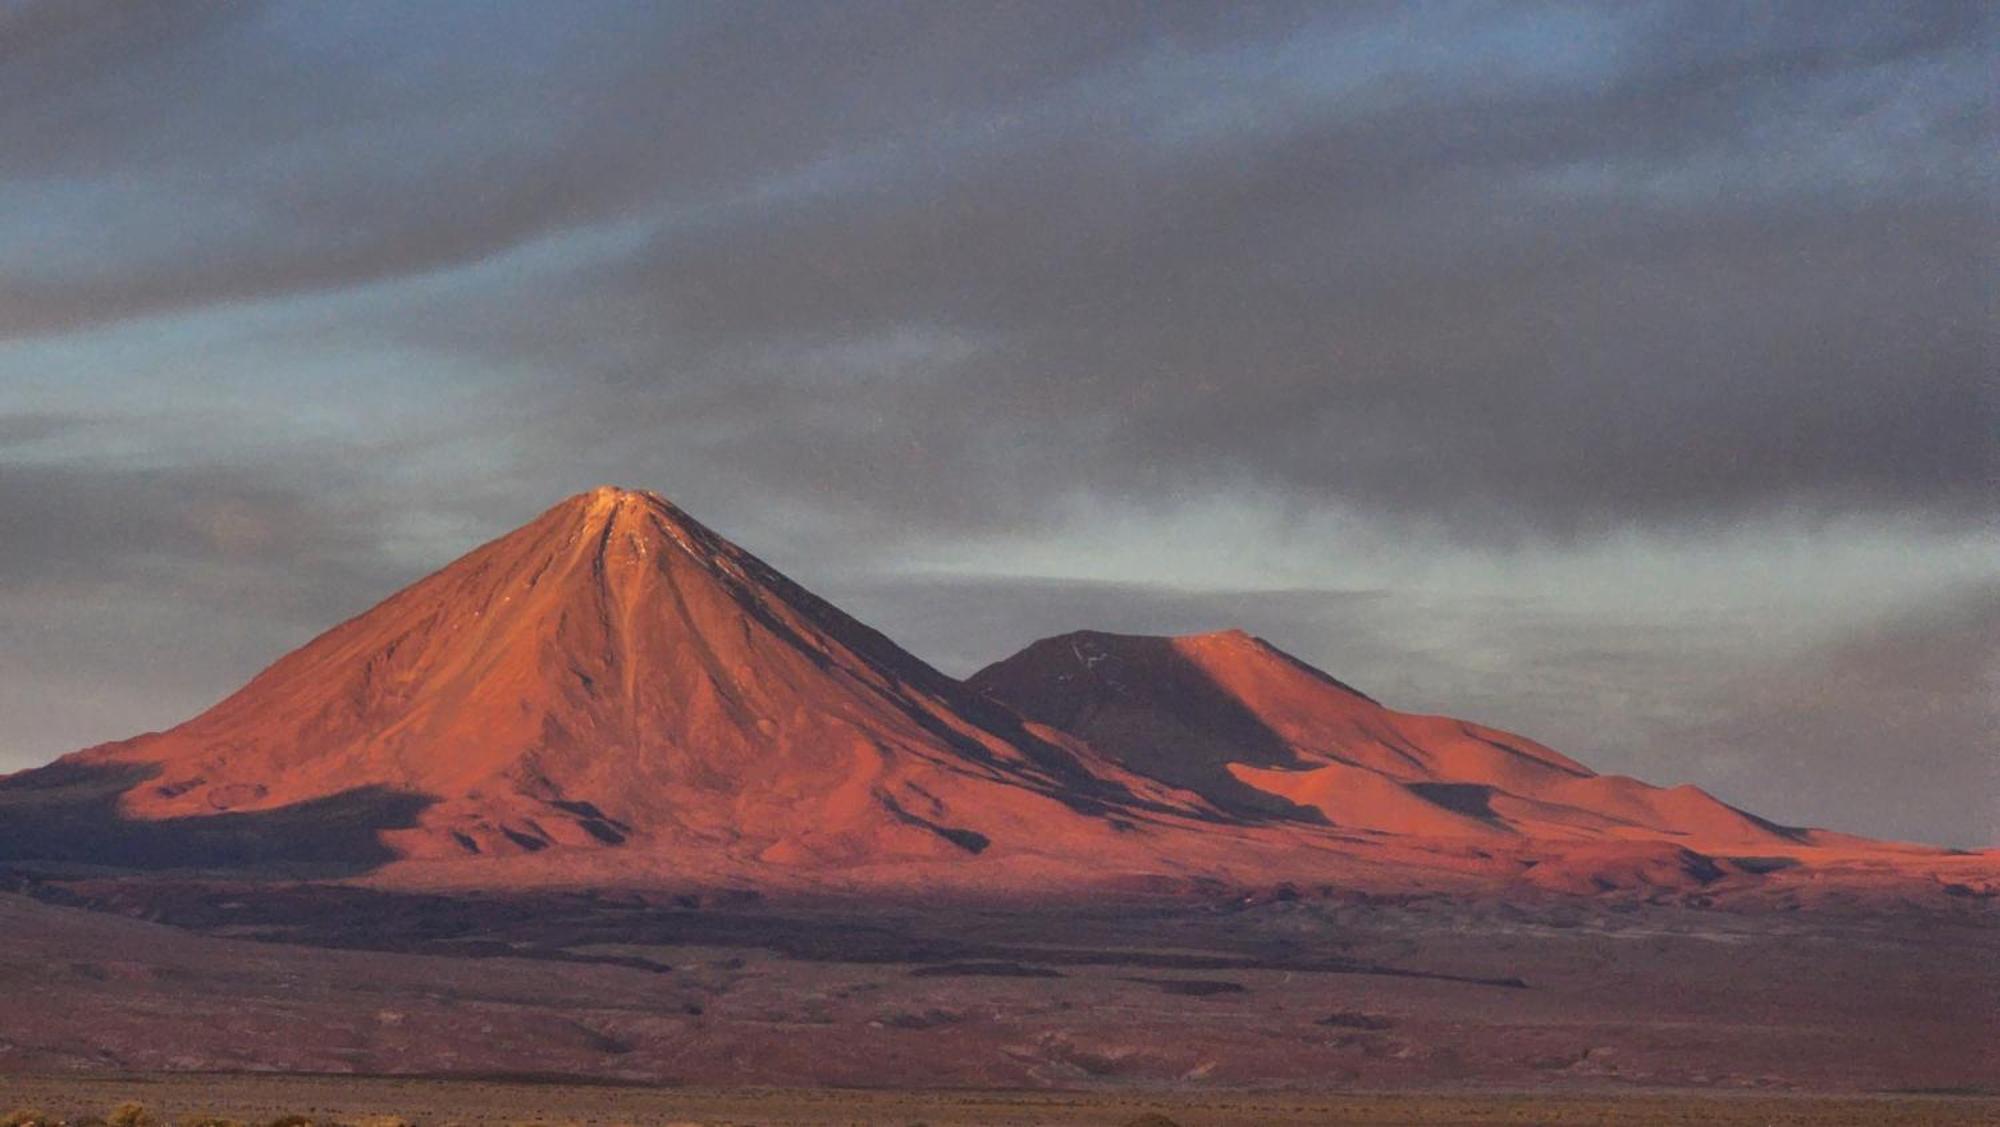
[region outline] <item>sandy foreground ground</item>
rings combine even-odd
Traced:
[[[1287,1092],[1173,1094],[752,1089],[732,1091],[576,1084],[282,1075],[144,1074],[59,1075],[0,1075],[0,1106],[37,1108],[68,1117],[102,1113],[123,1100],[139,1100],[167,1122],[188,1114],[225,1116],[254,1123],[294,1112],[325,1122],[364,1123],[376,1117],[393,1117],[417,1124],[600,1124],[809,1125],[930,1125],[936,1127],[1163,1124],[1149,1114],[1186,1127],[1233,1125],[1661,1124],[1786,1125],[1988,1124],[2000,1115],[2000,1099],[1944,1096],[1817,1097],[1792,1095],[1651,1092],[1554,1095],[1525,1093],[1375,1094],[1330,1095]]]
[[[1955,917],[1727,912],[1552,902],[1530,913],[1512,905],[1280,903],[1224,912],[1179,905],[1092,911],[873,911],[861,918],[776,908],[676,907],[591,900],[335,900],[325,888],[261,900],[242,890],[195,889],[169,902],[150,884],[91,911],[0,897],[0,1074],[197,1072],[568,1078],[714,1089],[1242,1091],[1703,1089],[1747,1094],[2000,1094],[2000,928],[1986,911]]]

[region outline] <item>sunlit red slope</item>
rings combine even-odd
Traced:
[[[1405,837],[1507,840],[1666,840],[1700,849],[1743,851],[1791,846],[1803,835],[1745,814],[1688,785],[1666,790],[1623,777],[1605,776],[1530,740],[1467,722],[1395,712],[1259,639],[1232,631],[1176,638],[1077,633],[1044,640],[974,675],[969,686],[1043,723],[1071,733],[1128,770],[1198,792],[1226,811],[1269,813],[1282,810],[1338,828]]]
[[[1090,854],[1120,847],[1136,819],[1216,816],[1199,802],[1114,770],[1100,770],[1061,737],[1031,732],[1010,712],[967,696],[958,685],[651,494],[604,488],[571,499],[290,654],[211,710],[171,731],[70,756],[67,768],[137,763],[156,773],[123,795],[122,813],[151,821],[264,811],[371,788],[427,800],[416,826],[385,831],[380,838],[404,860],[532,859],[523,872],[591,856],[586,867],[627,877],[697,878],[976,856],[998,840]]]
[[[1903,859],[1920,853],[1930,875],[1993,865],[1768,824],[1688,787],[1666,790],[1602,775],[1533,742],[1455,720],[1397,713],[1241,632],[1174,639],[1079,633],[1045,641],[959,684],[649,493],[604,488],[574,497],[284,657],[227,700],[177,728],[83,751],[0,781],[0,862],[359,878],[395,883],[504,889],[552,884],[977,891],[1038,894],[1108,886],[1169,890],[1296,885],[1393,890],[1510,888],[1521,882],[1573,891],[1702,888],[1835,863],[1901,880]]]

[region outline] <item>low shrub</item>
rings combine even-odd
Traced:
[[[1316,1021],[1318,1025],[1331,1027],[1373,1031],[1381,1031],[1393,1027],[1394,1022],[1385,1016],[1354,1011],[1341,1011],[1329,1015]]]

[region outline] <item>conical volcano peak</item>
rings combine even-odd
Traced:
[[[549,515],[561,515],[584,526],[588,530],[601,531],[608,526],[621,525],[637,532],[649,526],[659,529],[664,526],[683,531],[698,531],[713,539],[719,539],[682,510],[657,493],[611,485],[602,485],[570,497],[551,508]]]
[[[556,506],[556,510],[573,510],[586,519],[601,521],[623,514],[633,515],[651,513],[677,524],[700,526],[687,512],[662,495],[652,490],[630,488],[607,484],[598,486],[568,498]]]
[[[1006,847],[1033,850],[1060,822],[1095,855],[1124,841],[1130,816],[1200,816],[1199,802],[1096,765],[1060,735],[1029,732],[1014,714],[968,697],[959,685],[651,492],[606,486],[573,496],[286,656],[216,707],[168,732],[83,753],[93,769],[143,769],[147,782],[121,795],[122,811],[146,819],[252,814],[358,794],[389,793],[423,805],[414,823],[386,831],[378,844],[404,860],[443,863],[537,854],[554,867],[602,865],[626,874],[683,873],[698,855],[714,880],[739,866],[790,865],[805,871],[887,861],[924,863]]]
[[[660,496],[652,491],[605,483],[594,487],[577,496],[590,502],[615,501],[634,498],[660,500]]]
[[[528,535],[532,529],[555,534],[564,549],[581,543],[591,549],[600,582],[609,572],[644,563],[650,571],[665,566],[669,555],[683,555],[728,582],[753,584],[783,580],[755,559],[656,492],[610,485],[601,485],[563,500],[514,536]]]
[[[655,499],[642,492],[611,485],[601,485],[569,498],[556,507],[561,510],[572,510],[578,519],[587,524],[602,524],[613,520],[628,507],[640,507]]]
[[[1174,874],[1301,875],[1351,859],[1371,873],[1397,840],[1411,864],[1441,874],[1505,854],[1537,864],[1555,842],[1767,853],[1811,842],[1686,787],[1667,791],[1590,770],[1530,740],[1459,720],[1395,712],[1241,628],[1177,636],[1081,631],[1046,638],[960,684],[649,491],[605,485],[572,496],[287,655],[217,706],[173,729],[87,750],[0,785],[0,856],[202,867],[301,862],[392,866],[381,879],[502,886],[550,883],[835,884],[1025,890]],[[1505,857],[1490,866],[1500,880],[1522,871]]]

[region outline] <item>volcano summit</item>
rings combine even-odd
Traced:
[[[1080,633],[1039,643],[959,684],[652,494],[606,487],[573,497],[286,656],[212,709],[171,730],[92,748],[0,782],[0,861],[360,875],[388,884],[496,888],[558,885],[1049,891],[1107,886],[1169,889],[1197,882],[1426,889],[1529,883],[1576,891],[1756,884],[1769,872],[1943,869],[1966,859],[1771,824],[1687,786],[1668,790],[1603,775],[1534,742],[1457,720],[1402,714],[1240,631],[1175,639]]]

